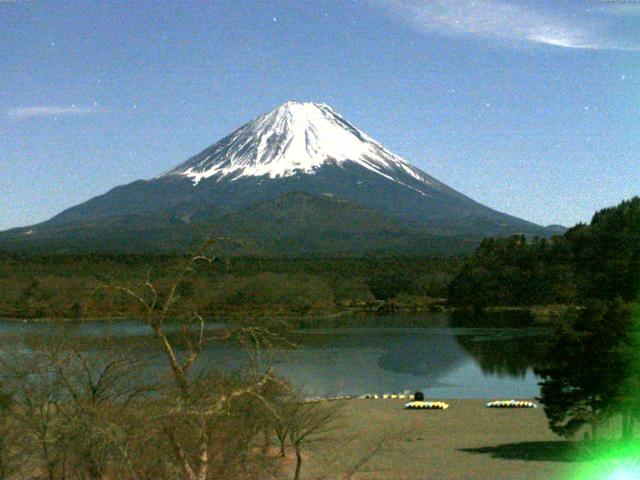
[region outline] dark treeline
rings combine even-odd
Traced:
[[[347,258],[259,258],[241,257],[221,259],[198,265],[196,275],[180,285],[180,292],[191,310],[207,315],[234,314],[326,314],[350,307],[378,307],[382,300],[416,306],[425,306],[434,299],[446,298],[448,285],[462,263],[458,257],[438,258],[402,256],[397,257]],[[20,318],[63,318],[121,316],[136,314],[129,303],[100,293],[91,294],[97,287],[114,283],[137,286],[148,277],[161,285],[171,282],[176,271],[187,257],[162,255],[91,254],[75,255],[22,255],[0,252],[0,316]]]
[[[563,235],[552,238],[528,240],[521,235],[505,239],[485,239],[474,254],[465,261],[460,271],[450,285],[449,300],[452,305],[477,307],[494,306],[518,306],[545,305],[554,303],[575,304],[594,299],[607,300],[620,296],[623,301],[634,301],[640,286],[640,198],[636,197],[617,206],[597,212],[589,225],[580,224],[570,229]]]

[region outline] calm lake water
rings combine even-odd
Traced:
[[[482,399],[505,398],[533,398],[539,394],[538,378],[533,374],[533,367],[542,355],[545,330],[540,328],[503,325],[489,327],[452,319],[445,315],[411,316],[412,326],[418,321],[423,327],[360,327],[300,330],[293,333],[290,338],[298,348],[276,350],[274,357],[274,368],[278,374],[288,379],[306,395],[312,397],[319,396],[358,395],[366,393],[395,393],[407,390],[423,390],[429,398],[469,398]],[[108,345],[131,349],[158,368],[165,365],[150,337],[149,329],[145,324],[133,321],[120,321],[111,323],[89,322],[66,328],[71,335],[95,340],[90,347],[98,351]],[[244,351],[232,345],[209,344],[199,360],[202,364],[229,371],[235,369],[245,361]],[[0,321],[0,335],[5,345],[8,340],[50,335],[56,327],[45,323]],[[406,318],[397,315],[375,318],[375,324],[400,324]],[[220,324],[212,324],[209,328],[217,328]],[[112,340],[103,343],[104,337]]]

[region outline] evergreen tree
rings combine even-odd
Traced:
[[[630,324],[630,310],[619,298],[612,302],[592,301],[585,308],[570,310],[562,320],[549,345],[545,367],[536,369],[536,373],[542,377],[540,400],[544,407],[551,429],[556,433],[569,438],[585,426],[590,426],[593,438],[597,435],[598,425],[621,410],[622,387],[630,380],[629,357],[633,345]]]

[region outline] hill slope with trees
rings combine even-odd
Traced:
[[[614,207],[601,210],[594,215],[590,224],[578,224],[563,235],[547,239],[528,240],[521,235],[503,239],[485,239],[475,253],[467,259],[449,287],[449,300],[452,305],[466,307],[545,305],[552,303],[575,304],[588,299],[612,299],[619,295],[625,301],[634,301],[640,286],[640,197],[635,197]]]

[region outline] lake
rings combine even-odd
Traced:
[[[392,393],[421,390],[430,398],[492,399],[497,398],[533,398],[539,394],[538,379],[532,370],[541,357],[546,330],[539,327],[504,325],[480,326],[471,322],[460,322],[442,314],[428,314],[420,316],[412,315],[410,324],[422,323],[420,327],[352,327],[297,330],[289,338],[298,348],[281,348],[274,352],[274,366],[276,373],[288,379],[305,395],[311,397]],[[90,348],[129,348],[147,359],[157,369],[165,366],[164,359],[151,341],[149,327],[142,323],[133,321],[89,322],[65,328],[72,335],[85,339],[95,339]],[[225,370],[234,370],[245,361],[245,351],[233,345],[208,344],[199,361],[201,366],[206,365]],[[6,346],[7,341],[51,335],[56,327],[50,323],[32,322],[0,321],[0,336]],[[397,325],[406,320],[407,316],[389,315],[375,318],[375,324]],[[211,324],[208,328],[219,328],[221,324]]]

